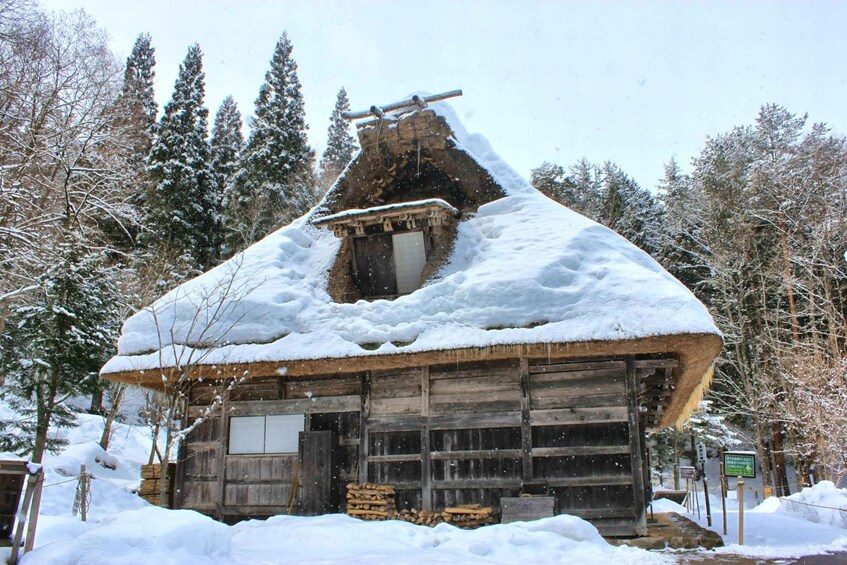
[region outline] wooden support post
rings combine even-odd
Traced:
[[[87,512],[86,501],[88,493],[88,482],[85,463],[80,465],[80,486],[81,490],[80,499],[80,510],[81,520],[86,523],[87,520]]]
[[[627,356],[626,361],[626,388],[631,464],[631,469],[633,481],[633,494],[635,510],[635,533],[642,536],[647,536],[645,492],[644,477],[642,460],[641,437],[639,422],[638,387],[637,377],[634,364],[633,356]]]
[[[431,486],[432,476],[430,453],[431,452],[429,424],[425,424],[421,432],[421,485],[422,509],[427,511],[432,509],[432,490]],[[429,415],[430,377],[429,370],[429,366],[422,367],[421,383],[422,403],[421,410],[422,414],[426,419]]]
[[[30,509],[32,500],[34,495],[35,485],[37,480],[36,476],[31,474],[28,478],[26,485],[26,490],[19,514],[12,546],[12,551],[9,559],[9,563],[16,564],[18,559],[18,555],[21,545],[24,528],[27,522],[27,516]]]
[[[368,482],[368,460],[369,444],[368,423],[370,407],[370,373],[367,372],[362,375],[361,384],[360,426],[359,457],[359,466],[358,481],[362,484]]]
[[[45,478],[43,468],[40,468],[36,474],[36,481],[34,485],[35,490],[33,496],[30,510],[24,549],[25,554],[33,549],[40,509],[41,496]]]
[[[704,494],[705,506],[707,518],[707,524],[710,528],[712,525],[712,520],[710,503],[708,491],[708,487],[707,478],[704,472],[703,481],[703,490]]]
[[[223,508],[225,504],[226,466],[226,456],[228,449],[228,441],[229,433],[228,429],[229,417],[228,413],[230,397],[230,392],[228,388],[224,390],[222,396],[217,461],[217,466],[218,470],[216,487],[217,493],[217,514],[218,520],[223,520]],[[173,493],[174,507],[178,509],[177,500],[177,493]],[[176,480],[173,487],[176,488]]]
[[[530,406],[531,401],[528,359],[522,358],[520,362],[521,388],[521,429],[522,451],[522,477],[523,481],[531,481],[533,477],[532,444],[532,436]]]

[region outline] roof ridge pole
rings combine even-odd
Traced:
[[[342,117],[348,120],[354,120],[368,117],[372,115],[380,117],[386,112],[414,106],[421,108],[425,108],[427,103],[439,101],[464,95],[462,89],[453,90],[433,95],[424,95],[426,96],[415,95],[408,99],[381,106],[372,105],[368,110],[352,112],[343,112]],[[379,111],[382,113],[375,113]]]

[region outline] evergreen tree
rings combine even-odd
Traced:
[[[107,266],[102,253],[86,251],[81,234],[69,233],[66,241],[60,244],[57,254],[60,259],[36,277],[37,290],[30,301],[15,308],[0,339],[0,369],[6,377],[6,383],[0,395],[20,416],[11,421],[1,421],[0,449],[32,454],[32,461],[40,462],[44,453],[61,447],[63,441],[47,436],[50,426],[66,427],[74,425],[75,417],[71,406],[66,402],[69,398],[92,393],[98,384],[98,371],[108,358],[117,337],[118,319],[117,292],[113,283],[115,276]]]
[[[244,142],[242,131],[242,119],[236,103],[231,96],[227,96],[217,112],[212,132],[211,149],[211,168],[213,180],[218,200],[224,205],[226,201],[226,197],[237,169],[238,158]],[[225,253],[226,257],[231,253]]]
[[[158,107],[154,97],[155,61],[155,50],[151,44],[151,38],[149,34],[140,34],[136,40],[131,53],[126,62],[121,98],[124,107],[133,120],[139,124],[141,130],[146,133],[147,143],[142,152],[145,157],[150,148],[154,132]]]
[[[611,162],[607,162],[603,168],[603,188],[600,221],[654,257],[660,257],[661,243],[660,227],[662,220],[662,211],[653,196],[625,174],[622,170]]]
[[[238,250],[266,235],[271,230],[305,213],[314,200],[312,165],[314,160],[314,154],[307,141],[304,105],[296,64],[292,57],[292,45],[285,32],[276,45],[269,70],[255,102],[255,115],[251,124],[251,132],[241,156],[225,223],[227,230],[227,248]]]
[[[185,256],[188,263],[197,268],[204,269],[216,264],[219,236],[213,227],[218,221],[220,206],[210,168],[210,148],[207,138],[207,124],[208,110],[203,106],[205,90],[202,56],[199,45],[191,46],[179,70],[172,98],[165,107],[149,159],[149,171],[155,187],[148,202],[149,212],[146,226],[151,240],[165,253]]]
[[[343,117],[342,113],[350,110],[349,102],[346,91],[343,86],[338,93],[335,107],[330,118],[330,125],[328,129],[327,147],[322,156],[320,164],[322,189],[326,190],[332,185],[350,161],[357,148],[356,140],[350,133],[350,122]]]

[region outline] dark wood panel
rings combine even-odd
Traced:
[[[628,413],[625,406],[599,406],[590,408],[575,407],[563,409],[531,410],[531,420],[533,426],[541,426],[595,422],[628,422]]]
[[[355,374],[342,374],[325,377],[291,378],[285,379],[283,387],[285,399],[300,399],[305,398],[358,395],[361,393],[360,376]]]
[[[532,398],[532,410],[545,410],[569,407],[578,408],[600,407],[620,405],[625,405],[626,399],[626,393],[607,394],[585,395],[577,398],[562,396],[550,398]]]
[[[297,476],[299,469],[297,454],[289,455],[227,455],[225,465],[227,483],[240,483],[278,481],[290,481]]]
[[[232,402],[230,416],[236,416],[309,413],[324,412],[343,412],[358,411],[360,407],[360,396],[316,397],[303,399],[267,401]]]
[[[329,431],[309,431],[300,433],[300,459],[302,480],[301,485],[301,496],[299,502],[299,510],[301,514],[309,516],[329,513],[336,510],[333,498],[334,490],[333,479],[336,475],[334,463],[333,434]]]
[[[529,359],[529,373],[560,372],[589,371],[599,371],[612,369],[621,370],[625,370],[625,360],[619,360],[581,361],[546,361]]]
[[[292,499],[292,483],[244,484],[238,484],[226,483],[224,497],[224,505],[232,507],[261,507],[288,506]]]

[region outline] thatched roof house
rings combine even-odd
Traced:
[[[362,149],[318,206],[306,216],[274,232],[233,259],[174,290],[125,322],[117,356],[102,369],[103,377],[156,388],[177,369],[205,382],[233,375],[246,376],[245,384],[263,392],[245,396],[244,407],[233,397],[219,436],[222,470],[244,463],[244,453],[226,449],[227,423],[239,414],[306,413],[305,431],[330,428],[348,448],[349,478],[396,481],[408,488],[410,502],[427,507],[466,499],[496,501],[543,474],[563,511],[572,508],[599,522],[608,519],[609,531],[628,531],[618,524],[640,520],[644,497],[643,477],[579,483],[580,487],[624,485],[635,501],[623,506],[604,502],[591,505],[592,495],[568,495],[569,479],[544,465],[554,459],[560,467],[579,451],[543,434],[578,429],[568,423],[626,422],[640,433],[621,432],[632,463],[641,469],[639,437],[645,427],[672,425],[685,419],[710,382],[712,363],[721,346],[721,337],[704,305],[646,254],[617,234],[546,198],[510,169],[480,136],[467,134],[447,105],[414,103],[358,127]],[[502,453],[515,448],[518,468],[497,471],[497,479],[440,468],[441,460],[422,462],[388,451],[375,457],[373,433],[418,435],[410,451],[421,460],[433,450],[462,462],[485,448],[437,437],[436,428],[453,434],[481,427],[516,430],[517,444],[490,456],[503,465]],[[213,487],[209,479],[204,491],[183,505],[228,514],[256,514],[257,503],[241,502],[236,485]],[[626,519],[596,510],[603,506],[629,510]],[[348,414],[328,425],[314,414]],[[455,419],[461,413],[474,414],[475,423]],[[335,395],[336,400],[316,409],[317,403]],[[285,505],[267,503],[268,513]],[[335,382],[322,393],[320,383]],[[597,457],[612,450],[598,447]]]

